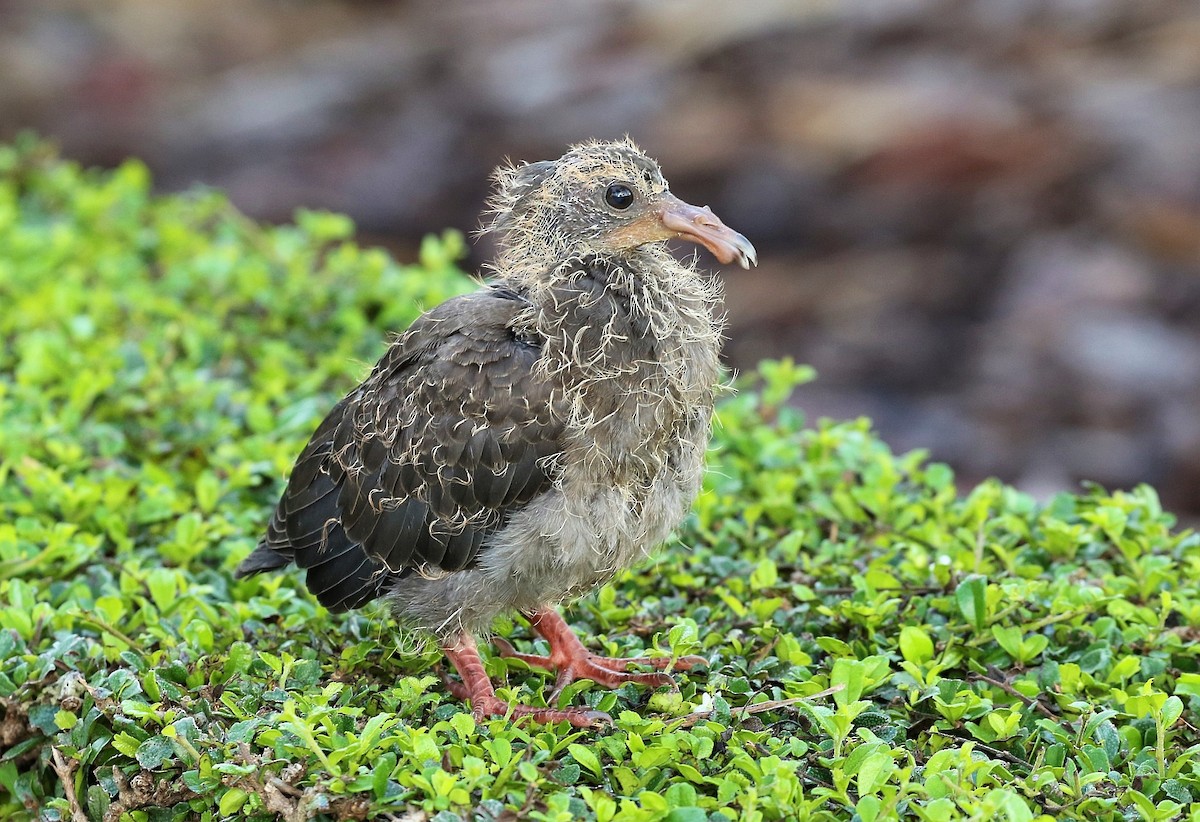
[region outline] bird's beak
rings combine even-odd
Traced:
[[[658,219],[670,238],[682,238],[702,245],[712,253],[722,265],[726,265],[736,260],[744,270],[757,263],[757,255],[753,246],[746,237],[725,225],[707,206],[700,208],[684,202],[668,192],[659,197],[656,210]]]

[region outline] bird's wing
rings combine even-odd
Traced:
[[[242,567],[247,572],[267,569],[272,557],[291,559],[308,570],[307,585],[323,604],[337,611],[357,607],[376,597],[386,576],[416,571],[427,573],[462,569],[472,563],[487,535],[499,526],[512,508],[527,502],[551,486],[563,431],[550,383],[534,371],[541,349],[513,332],[513,319],[528,305],[512,292],[491,288],[448,301],[420,318],[390,349],[367,380],[333,409],[299,458],[261,546]]]

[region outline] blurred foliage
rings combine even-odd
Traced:
[[[570,686],[562,699],[612,712],[616,726],[601,732],[476,720],[438,683],[439,652],[396,626],[382,607],[336,617],[316,605],[293,574],[232,581],[231,570],[255,543],[292,461],[322,414],[382,352],[386,331],[403,328],[421,310],[474,285],[454,267],[464,245],[457,234],[427,240],[412,267],[352,243],[352,225],[337,214],[299,213],[294,226],[266,228],[244,219],[216,192],[154,198],[145,168],[133,161],[110,173],[79,170],[31,138],[0,151],[0,817],[120,820],[244,819],[627,820],[923,819],[1170,819],[1200,811],[1200,739],[1197,731],[1200,538],[1177,530],[1150,488],[1060,496],[1044,506],[994,481],[960,495],[950,470],[918,453],[893,455],[862,420],[807,427],[786,399],[812,372],[788,362],[767,362],[720,406],[707,485],[675,546],[573,607],[568,618],[605,654],[705,654],[712,670],[682,675],[678,692]],[[486,665],[506,698],[542,705],[552,683],[520,662],[489,656]],[[496,631],[529,649],[523,628],[502,620]]]

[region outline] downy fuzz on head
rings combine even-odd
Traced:
[[[666,251],[665,242],[679,237],[706,246],[723,264],[737,260],[744,268],[757,261],[752,245],[741,235],[725,226],[710,210],[689,205],[672,195],[657,163],[642,152],[628,137],[617,141],[580,143],[557,160],[499,167],[493,176],[495,190],[489,202],[490,221],[482,231],[499,234],[498,253],[494,268],[501,278],[529,282],[546,276],[547,261],[561,262],[572,256],[598,256],[631,263],[634,269],[674,276],[693,273],[694,266],[680,264]]]

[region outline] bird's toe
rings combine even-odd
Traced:
[[[471,691],[464,682],[454,679],[445,671],[440,671],[441,679],[444,687],[454,696],[460,700],[465,701],[471,699]]]
[[[630,682],[652,688],[667,686],[675,687],[674,679],[668,674],[661,672],[631,672],[624,670],[624,664],[610,666],[603,663],[625,663],[629,661],[595,657],[575,660],[564,666],[559,668],[555,686],[548,697],[549,701],[554,701],[565,687],[575,681],[583,679],[591,680],[602,687],[616,689]]]
[[[698,666],[709,667],[709,659],[699,656],[691,655],[676,658],[668,657],[656,657],[652,658],[640,657],[623,658],[611,657],[593,657],[592,661],[600,666],[617,671],[625,671],[635,665],[647,666],[660,671],[667,670],[677,670],[688,671]]]
[[[514,720],[526,718],[541,724],[554,724],[565,721],[575,727],[584,728],[598,728],[613,724],[612,716],[604,712],[587,708],[575,708],[555,709],[535,707],[522,704],[511,704],[497,697],[480,696],[472,700],[472,713],[478,722],[491,718],[510,717]]]
[[[555,670],[554,661],[550,657],[519,652],[505,639],[497,636],[492,639],[500,657],[507,659],[516,659],[526,663],[532,667],[547,670]]]

